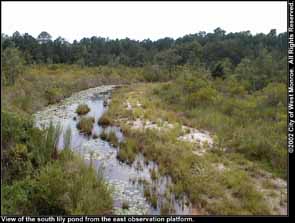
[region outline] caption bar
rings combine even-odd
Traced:
[[[71,217],[53,216],[40,217],[22,216],[15,217],[11,216],[2,216],[1,219],[2,222],[34,222],[39,223],[43,222],[44,223],[48,222],[65,223],[89,222],[167,222],[165,223],[174,222],[194,222],[194,221],[192,217],[173,216],[166,217],[160,216],[150,216],[152,217],[144,216],[90,216],[79,216],[75,217],[73,216]]]

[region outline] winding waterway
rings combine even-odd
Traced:
[[[115,147],[108,142],[98,138],[93,137],[93,135],[99,136],[103,131],[108,132],[114,132],[119,142],[123,141],[124,137],[119,128],[114,126],[107,127],[105,129],[97,124],[99,119],[108,108],[105,103],[111,101],[111,92],[116,86],[112,85],[108,85],[85,90],[74,94],[70,97],[57,104],[48,106],[43,110],[38,112],[34,115],[35,119],[35,125],[40,128],[46,128],[51,122],[55,125],[59,124],[62,128],[62,132],[58,142],[58,148],[63,150],[64,144],[64,136],[70,128],[71,140],[71,149],[78,153],[84,158],[88,164],[91,158],[94,166],[98,171],[101,171],[108,184],[113,188],[114,210],[114,214],[160,214],[162,202],[166,190],[171,181],[169,177],[162,177],[153,181],[150,174],[151,170],[158,167],[152,162],[144,162],[143,156],[139,153],[134,163],[130,166],[121,162],[117,159],[117,155],[119,148]],[[90,111],[86,116],[90,116],[95,118],[95,122],[91,136],[87,136],[80,133],[76,126],[79,118],[75,112],[78,105],[83,103],[89,105]],[[150,183],[156,190],[158,200],[158,204],[156,208],[149,204],[144,196],[144,187],[141,182],[144,180]],[[169,199],[170,204],[173,208],[175,214],[191,214],[191,207],[187,201],[177,201],[172,194]],[[128,204],[128,208],[123,208],[123,202]]]

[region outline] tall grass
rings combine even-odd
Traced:
[[[100,174],[95,171],[92,167],[87,165],[84,161],[70,150],[71,133],[69,129],[66,131],[64,139],[66,150],[58,151],[57,146],[61,131],[60,125],[55,125],[51,122],[47,129],[41,130],[33,127],[32,120],[24,117],[18,114],[2,111],[1,115],[3,119],[3,143],[1,149],[2,178],[1,189],[1,214],[8,214],[33,215],[54,215],[58,214],[62,215],[69,214],[111,214],[113,202],[110,189]]]

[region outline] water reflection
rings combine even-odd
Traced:
[[[61,103],[57,105],[50,106],[44,110],[35,114],[36,125],[39,127],[48,125],[51,120],[55,124],[60,123],[62,127],[62,136],[69,134],[71,139],[70,147],[82,155],[87,163],[92,159],[92,163],[97,170],[102,170],[104,177],[114,189],[114,208],[116,214],[160,214],[162,204],[165,199],[169,202],[174,210],[175,214],[189,214],[191,209],[190,205],[183,205],[184,202],[176,201],[175,197],[172,193],[167,199],[165,194],[171,183],[170,177],[161,177],[156,180],[151,180],[151,170],[157,170],[158,168],[156,164],[150,161],[146,163],[142,154],[138,154],[133,164],[130,166],[121,162],[117,159],[117,155],[119,148],[114,147],[109,143],[99,138],[93,138],[93,134],[99,136],[104,131],[107,133],[114,132],[119,142],[124,141],[124,137],[119,127],[111,126],[104,129],[97,124],[99,119],[108,108],[106,104],[110,101],[111,91],[114,86],[105,86],[97,88],[90,89],[75,94]],[[84,116],[94,117],[95,121],[93,127],[91,137],[80,133],[76,126],[80,118],[75,112],[76,108],[82,103],[88,105],[90,109],[89,113]],[[147,183],[152,188],[156,188],[155,194],[157,194],[158,200],[157,208],[152,207],[147,201],[144,196],[144,190]],[[58,144],[58,149],[63,149],[67,141],[64,137],[60,137]],[[129,209],[122,209],[123,202],[128,202]]]

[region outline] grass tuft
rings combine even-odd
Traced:
[[[91,135],[94,121],[95,121],[93,117],[82,117],[79,122],[78,121],[77,127],[80,131],[82,133],[89,135]]]
[[[90,110],[90,109],[87,104],[81,104],[77,107],[76,112],[78,115],[83,115],[87,114]]]

